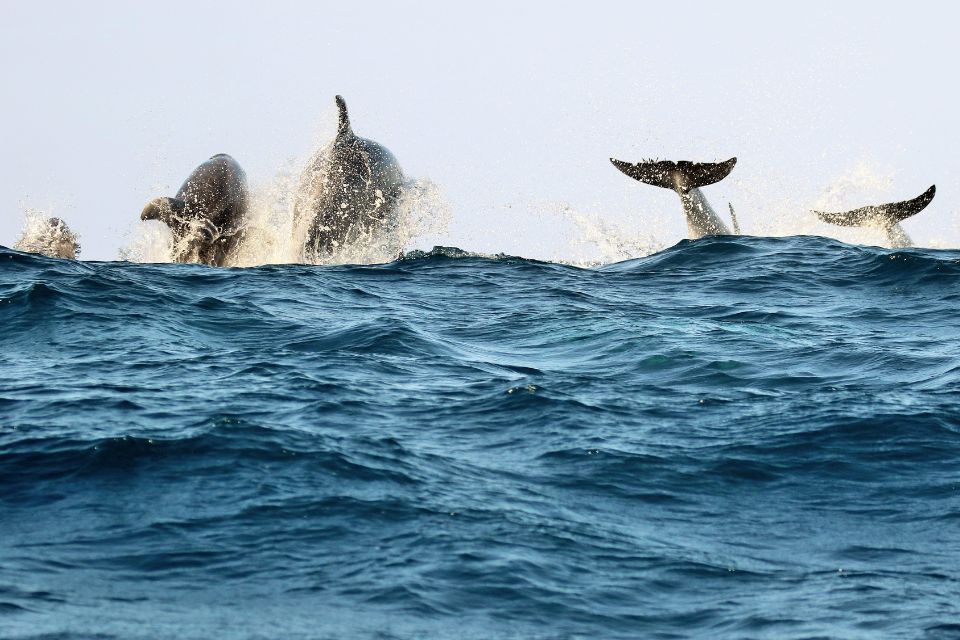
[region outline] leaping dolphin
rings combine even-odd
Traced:
[[[393,223],[404,187],[405,177],[396,158],[386,147],[372,140],[356,136],[353,132],[345,100],[338,94],[335,99],[339,112],[338,132],[333,141],[315,153],[301,174],[294,207],[294,235],[299,241],[305,230],[303,257],[310,262],[336,254],[341,248],[384,230]]]
[[[686,161],[647,161],[633,164],[610,158],[612,164],[619,170],[630,177],[650,185],[675,190],[680,197],[687,223],[689,239],[696,239],[709,235],[731,235],[731,231],[708,203],[700,188],[720,181],[732,171],[737,161],[735,157],[720,163],[697,163]],[[734,216],[734,224],[736,229],[736,220]]]
[[[155,198],[146,205],[141,214],[141,220],[158,220],[170,227],[174,237],[174,261],[181,263],[198,263],[213,266],[224,266],[230,253],[238,246],[244,235],[244,224],[249,200],[246,175],[236,160],[226,154],[217,154],[194,169],[177,192],[176,196]]]
[[[859,208],[851,211],[836,213],[813,211],[821,221],[840,226],[855,227],[879,227],[885,232],[891,248],[897,249],[909,247],[913,245],[912,241],[902,228],[899,223],[923,210],[934,198],[936,191],[936,186],[932,185],[921,195],[912,199],[898,202]]]

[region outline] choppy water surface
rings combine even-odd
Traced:
[[[957,637],[960,631],[960,252],[861,248],[811,236],[774,239],[739,237],[685,242],[656,255],[594,269],[439,251],[376,267],[273,266],[239,269],[51,260],[0,248],[0,636],[15,638],[388,638]]]

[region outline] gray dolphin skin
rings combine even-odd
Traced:
[[[710,235],[731,235],[730,230],[707,201],[700,188],[720,181],[732,171],[736,163],[735,157],[720,163],[697,163],[685,161],[646,161],[638,163],[629,163],[611,158],[611,163],[621,172],[634,179],[653,186],[674,190],[680,197],[688,228],[688,238],[695,239]]]
[[[52,217],[43,222],[43,229],[27,233],[15,244],[14,248],[21,251],[40,254],[48,257],[70,259],[77,259],[80,253],[80,245],[76,236],[62,219],[57,217]]]
[[[227,154],[217,154],[198,166],[188,177],[173,198],[163,197],[152,199],[141,212],[141,220],[158,220],[170,227],[174,237],[174,262],[197,263],[213,266],[224,266],[229,255],[238,245],[242,239],[249,198],[245,173],[237,161]]]
[[[820,220],[840,226],[855,227],[878,227],[885,232],[890,247],[895,249],[913,246],[912,241],[902,228],[899,223],[923,210],[933,199],[936,193],[936,186],[932,185],[921,195],[909,200],[879,205],[864,207],[850,211],[838,213],[833,213],[814,211]]]
[[[374,234],[392,222],[397,203],[403,191],[404,175],[396,159],[390,151],[377,142],[356,136],[352,129],[345,101],[339,94],[335,99],[339,110],[338,130],[334,140],[315,154],[301,174],[294,207],[294,234],[299,241],[307,227],[302,251],[304,259],[312,261],[335,254],[341,247]]]

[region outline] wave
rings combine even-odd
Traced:
[[[890,251],[801,236],[786,238],[724,237],[682,242],[657,254],[591,268],[439,247],[375,265],[267,265],[245,268],[59,260],[0,248],[0,540],[0,619],[13,638],[51,634],[127,636],[132,624],[157,637],[243,635],[262,627],[265,601],[291,637],[325,634],[367,637],[500,637],[752,635],[821,636],[870,631],[909,637],[909,620],[935,630],[950,621],[935,604],[954,575],[952,529],[960,512],[953,469],[960,453],[958,252],[921,249]],[[836,611],[859,611],[855,622],[838,622]],[[867,596],[881,614],[862,613]]]

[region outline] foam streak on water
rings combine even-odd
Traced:
[[[725,238],[681,243],[656,255],[594,269],[441,250],[378,266],[269,266],[247,269],[60,261],[0,249],[0,634],[10,638],[318,638],[949,637],[956,634],[960,596],[960,489],[956,464],[960,452],[960,252],[926,250],[886,251],[821,238]]]

